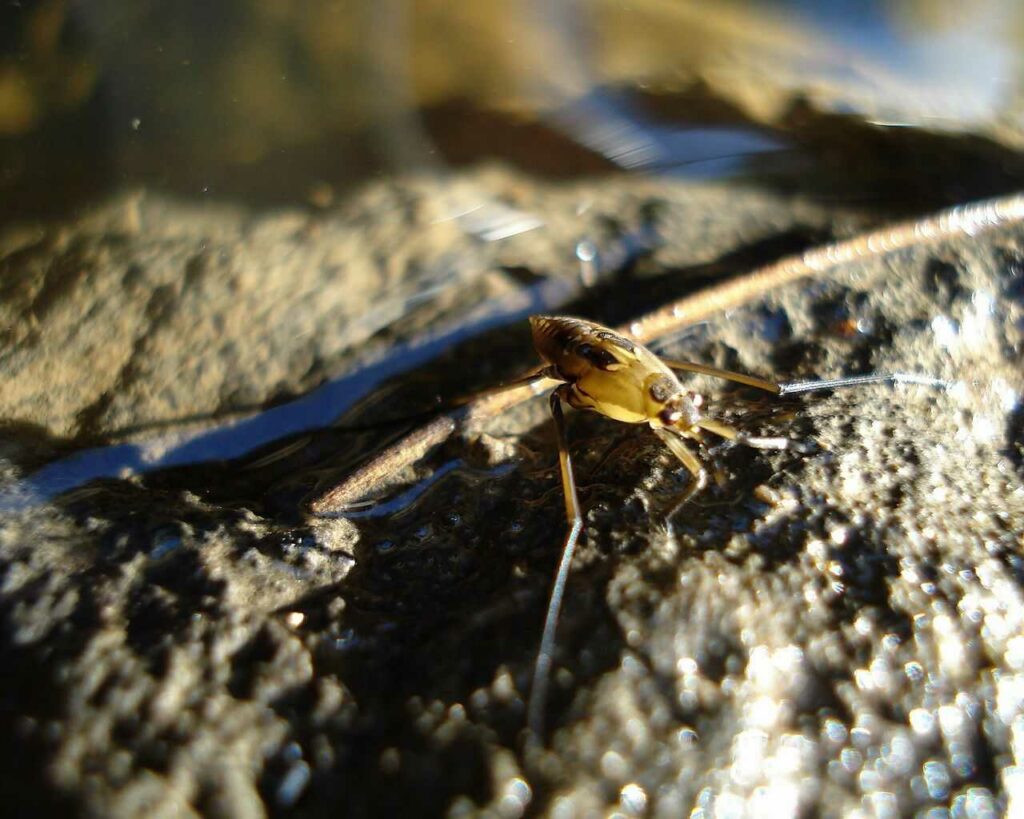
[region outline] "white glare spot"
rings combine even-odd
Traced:
[[[677,672],[681,675],[686,675],[695,674],[699,671],[699,667],[695,659],[688,657],[682,657],[677,660],[676,666]]]
[[[1001,815],[991,794],[985,787],[969,787],[965,793],[961,792],[954,799],[951,813],[955,816],[962,815],[970,819],[996,819]],[[1006,815],[1011,816],[1015,814],[1008,811]]]
[[[962,711],[958,707],[951,705],[944,705],[939,708],[938,713],[940,727],[943,734],[947,739],[954,739],[963,730],[964,724],[964,716]]]
[[[505,793],[500,800],[499,807],[500,816],[510,819],[517,819],[523,815],[532,798],[532,792],[530,786],[523,779],[516,777],[508,782],[505,789]]]
[[[972,305],[976,314],[990,316],[994,313],[994,300],[989,293],[982,291],[975,291],[972,295],[971,299]]]
[[[774,726],[779,716],[779,711],[780,703],[773,697],[759,697],[749,708],[749,720],[754,725],[760,727],[770,728]]]
[[[849,527],[844,526],[836,526],[830,533],[830,539],[834,544],[839,545],[846,543],[850,533]]]
[[[1011,412],[1017,409],[1021,401],[1021,397],[1012,386],[1003,379],[994,379],[991,386],[999,399],[1001,407],[1005,412]]]
[[[971,433],[973,438],[977,441],[981,442],[992,441],[998,437],[1000,433],[995,423],[991,417],[987,415],[978,415],[973,418],[971,426]]]
[[[923,772],[925,783],[929,796],[936,800],[943,800],[948,797],[951,783],[949,772],[944,764],[934,759],[925,763],[923,767]]]
[[[936,343],[940,346],[946,349],[950,349],[956,345],[958,340],[958,328],[955,322],[947,316],[942,315],[933,317],[931,324],[931,328],[936,338]]]
[[[764,731],[754,730],[746,730],[739,733],[733,743],[733,762],[731,768],[731,777],[734,782],[740,785],[752,785],[760,778],[768,743],[768,736]]]
[[[915,734],[925,736],[930,735],[935,729],[935,717],[929,710],[922,708],[917,708],[910,711],[909,718],[910,725]]]
[[[834,718],[828,718],[824,725],[824,733],[828,740],[834,743],[839,744],[844,743],[848,735],[846,727],[842,722]]]
[[[895,794],[886,791],[876,790],[867,797],[873,809],[874,814],[881,819],[883,817],[896,819],[900,815],[897,800]]]
[[[620,801],[624,809],[632,813],[639,814],[644,812],[646,808],[648,799],[646,793],[642,787],[635,783],[631,783],[624,786],[620,792]]]
[[[628,772],[628,768],[625,760],[621,755],[614,751],[609,750],[605,752],[601,759],[601,770],[603,775],[608,779],[621,781],[625,778]]]
[[[1024,766],[1009,766],[1004,768],[1001,775],[1003,786],[1008,798],[1007,809],[1007,816],[1019,815],[1024,809]]]

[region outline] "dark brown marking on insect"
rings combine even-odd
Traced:
[[[577,319],[562,317],[537,316],[530,319],[534,337],[534,341],[539,353],[548,361],[556,362],[569,351],[586,359],[584,354],[578,352],[577,348],[585,343],[592,326]]]
[[[667,376],[662,376],[651,383],[649,387],[649,393],[654,400],[660,403],[664,403],[675,394],[678,390],[677,384],[672,379]]]
[[[635,351],[635,344],[627,339],[615,333],[607,331],[600,331],[595,336],[600,340],[615,345],[631,353]]]
[[[529,319],[532,326],[540,334],[566,343],[585,334],[592,329],[592,325],[579,319],[569,317],[551,316],[534,316]]]
[[[586,342],[582,342],[573,349],[575,353],[586,360],[593,365],[603,370],[610,370],[616,365],[620,363],[610,351]]]

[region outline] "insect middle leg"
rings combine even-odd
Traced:
[[[658,428],[654,431],[692,476],[692,480],[684,492],[674,500],[672,507],[665,516],[665,523],[671,528],[674,517],[690,500],[707,486],[708,480],[708,472],[698,456],[692,452],[680,432],[672,428]]]
[[[694,495],[706,487],[708,478],[707,471],[698,456],[691,451],[684,440],[682,434],[673,428],[659,428],[654,430],[657,435],[690,473],[693,479],[687,490],[675,507],[677,509]]]
[[[682,360],[662,359],[665,364],[672,369],[704,375],[746,385],[778,395],[787,396],[803,393],[875,384],[914,384],[949,389],[950,383],[942,379],[910,373],[873,373],[826,379],[783,383],[779,383],[746,374]]]

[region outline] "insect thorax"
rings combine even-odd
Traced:
[[[576,408],[593,410],[614,419],[630,423],[648,423],[652,426],[692,426],[699,417],[700,399],[684,390],[674,373],[646,348],[601,325],[570,317],[537,316],[530,318],[534,342],[539,355],[552,366],[552,374],[569,384],[568,401]]]

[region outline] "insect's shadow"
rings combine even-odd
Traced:
[[[1006,439],[1008,443],[1008,454],[1018,473],[1024,477],[1024,403],[1017,406],[1008,416]]]
[[[368,712],[381,715],[409,696],[450,705],[478,702],[479,717],[512,744],[523,725],[525,699],[555,565],[566,527],[557,469],[551,456],[552,430],[546,421],[525,436],[522,449],[530,453],[516,469],[492,475],[464,464],[444,476],[407,507],[381,518],[357,517],[351,522],[360,530],[354,570],[335,588],[318,592],[288,607],[303,612],[311,629],[335,635],[321,654],[325,671],[341,674]],[[572,437],[586,532],[571,578],[558,638],[559,664],[580,683],[617,665],[625,640],[606,602],[606,586],[619,560],[642,552],[652,529],[686,489],[685,472],[644,428],[629,429],[583,413],[571,418]],[[701,526],[713,518],[723,520],[722,529],[747,525],[742,500],[726,500],[737,488],[731,485],[685,510],[689,525]],[[550,711],[556,722],[571,718],[571,688],[553,696]],[[514,692],[502,702],[492,694],[496,679],[508,670]],[[740,488],[741,498],[757,480],[771,474],[773,467],[765,464],[745,474],[751,485]],[[344,615],[330,623],[330,601],[341,594],[345,600]],[[652,477],[651,461],[659,490],[637,489]]]
[[[476,698],[491,725],[513,742],[524,721],[524,700],[548,594],[565,527],[564,515],[555,463],[544,463],[543,454],[512,470],[483,470],[464,463],[436,482],[406,508],[384,518],[354,518],[359,534],[355,567],[335,592],[346,595],[344,629],[353,629],[358,651],[348,653],[341,663],[356,695],[389,708],[396,698],[412,696],[465,704],[474,690],[491,688],[505,668],[511,673],[515,692],[503,703],[483,693]],[[580,565],[577,577],[587,577],[582,602],[589,608],[600,595],[600,571]],[[304,612],[324,611],[329,596],[317,594],[299,604]],[[571,642],[571,605],[562,639]],[[586,478],[581,491],[590,496]]]

